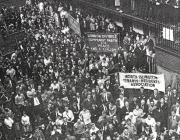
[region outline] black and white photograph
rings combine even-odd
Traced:
[[[0,140],[180,140],[180,0],[0,0]]]

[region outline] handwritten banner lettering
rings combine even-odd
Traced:
[[[120,85],[125,87],[126,88],[135,89],[139,89],[140,87],[144,87],[146,89],[154,90],[156,88],[160,91],[165,92],[165,84],[164,75],[162,74],[149,74],[133,73],[120,73],[119,75],[120,81]]]
[[[80,36],[81,36],[81,33],[80,26],[79,22],[75,19],[69,14],[68,15],[68,20],[69,26],[74,32]]]
[[[87,33],[88,40],[90,48],[92,51],[103,52],[113,52],[117,50],[118,48],[118,34],[109,33],[105,34],[91,33]]]

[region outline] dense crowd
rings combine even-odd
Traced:
[[[148,48],[148,36],[138,35],[131,28],[127,31],[121,30],[121,37],[122,43],[117,52],[112,54],[100,54],[91,52],[85,38],[85,32],[118,32],[115,25],[111,19],[101,15],[97,16],[91,15],[80,9],[72,10],[72,7],[69,9],[67,4],[57,2],[53,4],[46,1],[42,2],[36,1],[35,5],[28,4],[16,11],[20,16],[19,22],[20,28],[13,27],[12,29],[21,30],[25,30],[26,34],[25,39],[19,42],[17,50],[10,56],[1,57],[0,74],[1,97],[0,100],[0,135],[2,140],[78,140],[82,139],[93,140],[138,140],[172,139],[177,140],[180,133],[180,113],[179,98],[176,89],[171,89],[170,85],[166,93],[162,93],[155,89],[152,92],[141,87],[133,97],[123,86],[119,86],[118,76],[116,72],[148,72],[152,73],[147,55],[154,55],[153,50]],[[69,28],[67,16],[67,11],[72,14],[81,25],[82,37],[78,36]]]

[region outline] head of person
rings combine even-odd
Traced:
[[[124,93],[124,86],[120,86],[120,91],[123,95]]]
[[[122,98],[120,99],[124,98],[124,95],[120,93],[119,96],[119,98]]]
[[[137,110],[139,110],[139,105],[137,104],[135,108]]]
[[[180,105],[178,99],[176,102],[176,107],[179,107]]]
[[[171,114],[173,117],[177,115],[176,114],[175,110],[173,110],[172,109]]]
[[[158,89],[154,89],[154,95],[157,96],[159,92]]]
[[[108,136],[107,135],[106,140],[112,140],[110,136]]]
[[[171,85],[168,85],[167,88],[168,91],[171,91]]]
[[[27,114],[24,110],[23,112],[23,116],[27,116]]]
[[[65,106],[65,111],[68,111],[69,109],[69,107],[67,106]]]
[[[150,105],[153,106],[155,105],[153,99],[151,102],[150,100]]]
[[[76,97],[80,97],[80,93],[78,92],[76,92]]]
[[[60,110],[59,109],[57,106],[55,109],[56,112]]]
[[[147,115],[148,120],[149,118],[149,121],[152,117],[150,113]]]
[[[165,102],[164,98],[161,98],[160,101],[161,104],[164,104],[164,100]]]
[[[97,136],[95,132],[94,132],[91,134],[93,139],[96,139]]]
[[[96,109],[96,104],[94,102],[92,105],[92,109]]]
[[[137,97],[134,97],[133,100],[133,102],[136,102],[137,101]]]
[[[140,90],[141,93],[145,92],[144,91],[144,87],[141,87]]]
[[[102,116],[106,116],[106,111],[102,111]]]
[[[143,98],[141,101],[141,105],[145,105],[145,100]]]
[[[91,95],[89,93],[87,96],[88,101],[89,100],[91,99]]]
[[[129,107],[129,103],[126,99],[125,104],[126,105],[124,106]]]
[[[175,96],[177,93],[177,89],[175,87],[172,91],[172,92]]]
[[[38,91],[41,91],[42,87],[40,84],[38,87]]]
[[[95,94],[95,89],[93,87],[92,92],[92,94]]]

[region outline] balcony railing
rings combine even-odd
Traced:
[[[127,14],[128,14],[154,22],[158,22],[166,24],[170,24],[177,25],[180,21],[180,13],[179,15],[180,9],[180,0],[177,0],[173,2],[165,3],[165,2],[163,3],[157,2],[161,0],[82,0],[85,1],[89,2],[106,7],[114,10],[118,10]]]
[[[118,11],[120,16],[126,17],[135,21],[138,22],[138,21],[149,26],[153,26],[153,27],[155,31],[156,40],[156,44],[157,46],[163,49],[177,54],[180,55],[180,13],[180,8],[178,3],[159,3],[151,2],[154,0],[119,0],[120,4],[121,5],[117,6],[118,4],[114,2],[117,0],[77,0],[80,2],[86,2],[93,5],[97,7],[102,7],[102,9],[108,8],[110,12],[114,11],[116,14]]]

